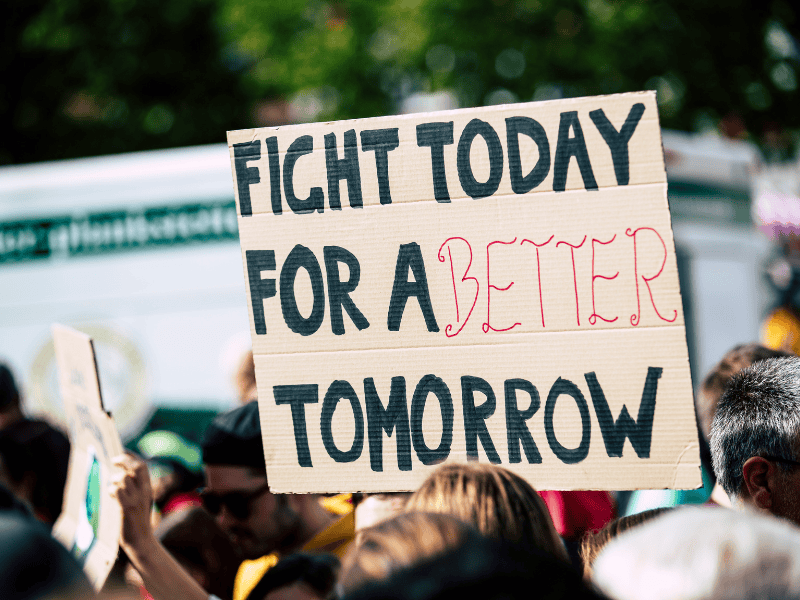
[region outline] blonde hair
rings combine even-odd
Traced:
[[[479,532],[490,538],[520,543],[567,560],[566,550],[555,528],[545,503],[532,486],[516,474],[497,466],[485,464],[448,464],[437,468],[410,498],[406,506],[407,511],[421,511],[450,514],[476,527]]]
[[[344,557],[339,584],[341,592],[349,592],[370,581],[385,579],[396,572],[457,548],[478,537],[473,528],[453,517],[441,514],[412,512],[399,515],[373,526],[360,530],[353,545]]]
[[[663,507],[645,511],[616,519],[610,522],[597,532],[587,534],[581,542],[580,553],[583,564],[583,574],[586,579],[591,579],[595,559],[608,543],[622,533],[652,520],[670,510],[672,507]]]
[[[257,399],[257,387],[256,383],[254,359],[252,350],[249,350],[242,358],[234,378],[234,383],[239,396],[239,403],[246,404],[253,400]]]

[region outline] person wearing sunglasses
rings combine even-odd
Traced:
[[[299,551],[329,552],[341,558],[354,536],[354,520],[352,510],[341,517],[326,509],[316,495],[272,494],[269,489],[261,438],[261,429],[257,405],[255,401],[215,417],[207,429],[202,442],[203,460],[207,486],[200,493],[203,505],[217,520],[246,560],[240,568],[235,583],[233,600],[243,600],[267,570],[275,564],[280,556]],[[200,586],[192,586],[183,575],[177,576],[169,572],[179,565],[166,564],[148,522],[152,495],[147,468],[136,458],[126,455],[117,462],[124,471],[117,479],[114,490],[123,508],[123,534],[121,544],[142,577],[150,594],[160,600],[158,592],[163,590],[164,599],[178,597],[201,600],[196,594]]]
[[[800,357],[785,357],[762,360],[740,371],[731,381],[719,402],[711,425],[710,444],[713,466],[718,480],[736,508],[748,508],[779,517],[800,525],[800,409]]]

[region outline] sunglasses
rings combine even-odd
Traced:
[[[219,514],[224,505],[228,512],[235,518],[239,520],[246,520],[250,515],[252,502],[265,492],[268,491],[268,483],[264,483],[262,486],[251,491],[242,491],[223,493],[216,493],[205,490],[201,491],[200,495],[203,506],[209,513],[215,516]]]
[[[770,461],[775,462],[781,462],[795,466],[800,465],[800,462],[792,459],[770,455],[764,455],[761,457]]]

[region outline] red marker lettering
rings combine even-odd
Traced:
[[[652,231],[658,238],[661,243],[664,253],[662,264],[658,272],[651,277],[642,276],[649,293],[650,299],[657,316],[662,320],[670,323],[675,321],[677,317],[677,310],[674,310],[674,314],[672,319],[664,318],[657,309],[650,286],[650,282],[660,276],[665,266],[667,258],[667,249],[662,237],[655,229],[648,227],[641,227],[634,230],[626,229],[626,235],[633,238],[634,254],[634,266],[636,286],[637,306],[637,313],[630,317],[631,324],[635,326],[639,324],[641,316],[640,300],[638,280],[638,260],[636,238],[636,234],[643,230]]]
[[[563,241],[556,242],[556,247],[562,244],[564,244],[570,247],[573,271],[574,288],[575,292],[577,325],[580,326],[580,320],[579,301],[577,285],[577,280],[574,256],[574,250],[582,247],[587,238],[586,234],[582,241],[577,245],[570,244],[569,242]]]
[[[507,245],[514,244],[517,238],[516,237],[510,242],[494,241],[489,243],[486,248],[487,264],[487,318],[482,327],[483,333],[488,333],[489,330],[497,332],[503,331],[507,331],[512,329],[522,323],[516,323],[508,327],[499,329],[493,327],[490,323],[491,291],[493,289],[500,291],[506,291],[514,285],[513,281],[507,286],[503,288],[492,285],[490,278],[490,265],[489,252],[492,245],[499,244]]]
[[[593,311],[589,318],[590,325],[595,325],[598,318],[603,321],[609,323],[615,322],[618,318],[616,316],[612,319],[607,319],[603,317],[596,312],[595,295],[595,279],[613,280],[620,274],[618,272],[612,276],[595,275],[595,255],[596,251],[595,247],[595,243],[606,245],[612,243],[616,237],[616,233],[611,240],[604,242],[593,238],[591,243],[592,245],[592,278],[591,283],[592,305]]]
[[[458,237],[450,237],[441,246],[438,252],[438,260],[445,263],[445,258],[441,252],[447,245],[447,256],[450,262],[451,274],[453,285],[454,297],[456,309],[456,324],[460,324],[458,330],[453,333],[453,324],[448,324],[445,328],[445,333],[447,337],[453,337],[459,334],[468,321],[475,307],[478,298],[480,286],[477,278],[467,275],[471,266],[473,257],[470,244],[464,238]],[[475,293],[472,305],[463,323],[460,321],[460,317],[458,297],[454,267],[451,250],[448,244],[456,240],[463,242],[467,247],[469,254],[469,262],[459,282],[464,282],[471,279],[476,285]]]
[[[544,312],[542,296],[541,273],[539,253],[539,248],[546,245],[554,239],[554,235],[551,235],[549,239],[543,243],[538,244],[528,239],[522,239],[521,245],[527,242],[535,246],[536,248],[537,274],[541,316],[542,326],[544,329],[545,325]]]

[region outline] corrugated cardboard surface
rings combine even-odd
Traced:
[[[392,378],[404,377],[408,408],[418,382],[428,374],[443,380],[453,398],[453,437],[447,461],[467,460],[461,379],[466,376],[484,379],[496,395],[496,410],[484,421],[501,464],[520,473],[541,489],[580,489],[691,488],[700,484],[697,435],[655,97],[653,92],[364,120],[229,132],[230,145],[261,140],[262,156],[245,164],[258,169],[260,181],[249,186],[252,216],[239,217],[266,459],[271,487],[276,492],[387,491],[413,490],[430,471],[412,448],[410,470],[399,470],[394,436],[383,435],[383,471],[371,468],[364,379],[371,378],[385,408]],[[585,374],[594,372],[615,420],[624,406],[636,421],[649,368],[660,369],[649,456],[640,456],[626,439],[621,457],[608,455]],[[462,188],[456,156],[461,133],[473,118],[489,123],[503,147],[502,178],[490,196],[471,199]],[[517,194],[511,188],[505,119],[524,116],[540,122],[549,141],[551,164],[545,180],[527,193]],[[537,388],[541,407],[525,422],[539,451],[541,463],[509,463],[504,388],[508,379],[525,379]],[[340,182],[341,210],[330,210],[324,138],[334,132],[339,159],[344,158],[343,139],[347,130],[356,131],[363,207],[351,208],[346,180]],[[358,286],[348,295],[369,325],[358,329],[345,309],[343,313],[344,334],[333,332],[328,294],[330,277],[348,281],[350,268],[340,263],[336,274],[327,272],[324,248],[341,247],[356,257],[360,271]],[[396,277],[413,282],[418,278],[407,269],[396,270],[400,248],[416,243],[423,262],[435,325],[425,320],[418,297],[409,296],[398,330],[390,330],[388,313]],[[569,161],[565,192],[552,191],[561,113],[577,112],[597,189],[587,190],[575,157]],[[611,151],[588,114],[601,108],[618,132],[636,103],[646,108],[629,142],[629,183],[618,186]],[[314,186],[322,188],[325,199],[324,211],[297,215],[286,204],[283,167],[288,146],[302,135],[312,136],[313,150],[295,162],[293,190],[302,200]],[[319,402],[304,405],[311,466],[300,466],[290,405],[275,403],[274,386],[317,385]],[[442,147],[450,203],[434,199],[431,148],[417,146],[417,125],[453,121],[453,144]],[[547,397],[558,378],[572,382],[582,393],[591,419],[581,420],[578,403],[568,395],[558,397],[552,417],[554,435],[563,448],[576,449],[588,434],[588,454],[568,465],[553,452],[544,429]],[[353,462],[336,462],[321,440],[321,413],[326,393],[334,381],[347,381],[357,395],[364,427],[363,441],[354,440],[357,419],[347,398],[336,403],[331,423],[334,446]],[[274,279],[276,295],[262,299],[266,335],[256,332],[246,256],[248,251],[274,251],[275,269],[261,271],[261,280]],[[387,154],[392,204],[380,204],[375,153],[362,149],[360,131],[397,127],[399,146]],[[303,319],[324,302],[324,316],[318,328],[301,336],[286,324],[281,295],[287,286]],[[284,260],[299,244],[312,253],[322,275],[315,285],[306,269],[281,282]],[[267,138],[276,138],[281,171],[282,214],[273,214]],[[469,161],[475,181],[485,183],[490,176],[488,145],[479,134],[472,142]],[[429,395],[424,409],[425,444],[433,449],[441,436],[442,423],[435,395]],[[540,158],[531,138],[519,135],[523,176]],[[528,395],[518,393],[520,411],[528,406]],[[478,440],[479,461],[489,460],[482,443]],[[486,396],[475,391],[474,404],[479,407]]]
[[[112,459],[124,451],[112,418],[106,413],[103,407],[93,345],[90,336],[60,325],[53,325],[53,333],[60,388],[70,428],[71,454],[63,511],[53,529],[53,535],[71,552],[75,544],[79,522],[86,521],[87,513],[86,499],[90,465],[94,456],[99,463],[99,513],[97,530],[94,542],[83,559],[83,568],[94,588],[100,591],[117,557],[122,518],[120,505],[108,492],[112,470]]]

